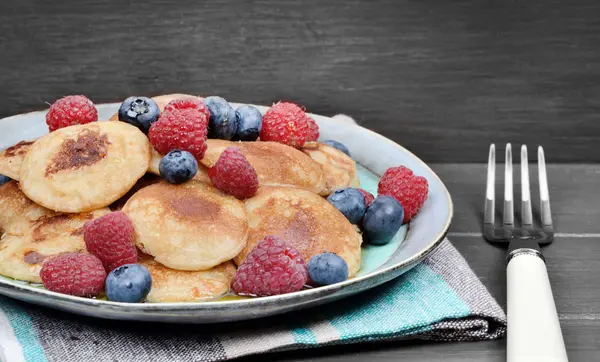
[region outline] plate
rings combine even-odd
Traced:
[[[106,300],[81,298],[47,291],[40,286],[14,280],[0,276],[0,294],[24,301],[77,314],[107,319],[183,323],[211,323],[255,319],[285,313],[335,301],[367,290],[389,281],[405,273],[420,262],[439,245],[447,233],[453,214],[453,204],[448,190],[436,174],[421,160],[403,147],[384,137],[367,129],[332,118],[309,114],[319,125],[322,140],[333,139],[345,144],[356,162],[362,187],[372,192],[376,190],[378,177],[389,167],[404,165],[412,169],[414,173],[425,177],[429,184],[429,196],[419,213],[408,225],[402,228],[391,243],[384,246],[364,246],[360,272],[357,276],[342,283],[276,296],[244,299],[228,298],[212,301],[180,303],[148,303],[132,304],[112,302]],[[23,140],[35,139],[47,133],[44,111],[18,115],[0,120],[0,150]],[[120,103],[97,105],[100,119],[107,119],[116,112]],[[255,105],[263,113],[269,108]],[[233,103],[234,108],[242,105]]]

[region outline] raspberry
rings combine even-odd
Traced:
[[[233,291],[239,295],[266,296],[289,293],[301,290],[308,280],[308,273],[303,259],[299,252],[286,244],[276,236],[267,236],[251,251],[240,265],[231,283]]]
[[[319,137],[319,128],[315,121],[311,118],[307,116],[308,128],[308,132],[306,142],[312,142],[316,141]]]
[[[367,207],[371,204],[374,199],[374,196],[369,192],[360,188],[357,188],[358,191],[363,195],[365,199],[366,207]]]
[[[73,125],[90,123],[98,120],[98,113],[96,108],[92,102],[86,97],[82,95],[70,95],[62,98],[54,102],[50,107],[46,117],[46,121],[50,132],[55,130]]]
[[[296,104],[284,102],[280,102],[272,106],[265,114],[262,119],[262,128],[260,134],[261,141],[272,141],[281,143],[298,148],[303,146],[307,139],[309,131],[309,125],[308,118],[303,110]]]
[[[107,273],[120,266],[126,264],[132,264],[137,262],[137,250],[134,244],[134,228],[132,222],[128,216],[121,211],[115,211],[94,220],[86,222],[84,226],[84,238],[87,250],[101,260]]]
[[[148,135],[152,145],[156,151],[163,155],[167,154],[171,150],[177,149],[190,152],[198,160],[202,159],[207,147],[208,118],[204,112],[199,112],[195,109],[186,108],[184,109],[174,109],[162,113],[157,121],[152,124]]]
[[[205,114],[206,118],[209,119],[210,115],[209,109],[201,98],[197,97],[188,97],[184,98],[175,99],[169,102],[164,108],[163,112],[168,112],[177,109],[181,110],[182,109],[194,109],[201,112]]]
[[[222,152],[214,166],[208,169],[208,175],[215,187],[240,199],[245,199],[254,195],[258,188],[258,178],[255,170],[238,147],[229,147]]]
[[[389,168],[379,180],[378,191],[378,195],[388,195],[393,197],[400,202],[404,210],[404,216],[403,223],[410,221],[416,215],[428,196],[428,182],[423,176],[415,176],[411,170],[403,166]]]
[[[44,287],[50,291],[77,296],[86,297],[93,297],[98,295],[103,288],[106,276],[106,273],[101,261],[95,255],[73,252],[59,255],[45,262],[42,267],[40,274]]]

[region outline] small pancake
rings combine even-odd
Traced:
[[[160,176],[159,165],[162,155],[157,152],[154,148],[152,148],[151,155],[150,165],[148,171],[153,174]],[[208,169],[202,164],[198,162],[198,171],[192,179],[201,182],[212,183],[208,175]]]
[[[136,234],[136,245],[147,254],[154,256],[156,261],[170,268],[181,270],[206,270],[231,259],[237,255],[246,244],[248,221],[244,204],[232,196],[226,195],[210,185],[200,182],[191,181],[178,185],[173,185],[163,182],[143,188],[130,198],[122,210],[133,220]]]
[[[0,229],[2,229],[2,236],[0,240],[0,274],[9,277],[20,280],[34,282],[41,282],[39,274],[44,261],[53,256],[67,252],[86,252],[85,243],[83,237],[83,225],[88,221],[106,214],[111,211],[106,208],[90,212],[75,214],[56,213],[33,203],[27,199],[25,195],[19,191],[14,180],[0,187],[0,212],[3,216],[0,220]]]
[[[321,195],[326,196],[336,190],[348,187],[360,187],[355,161],[346,154],[331,146],[321,143],[312,143],[307,147],[305,147],[301,150],[308,155],[314,160],[320,164],[322,168],[325,181],[325,188]]]
[[[223,151],[229,147],[238,147],[255,169],[257,173],[260,186],[290,186],[311,191],[317,193],[321,193],[325,187],[323,175],[320,165],[301,151],[283,144],[274,142],[236,142],[214,139],[209,139],[207,150],[204,157],[200,162],[207,167],[212,167],[216,162]]]
[[[360,266],[362,237],[355,227],[332,205],[325,199],[309,191],[286,187],[262,187],[255,196],[245,201],[249,222],[248,244],[234,260],[238,266],[256,245],[268,235],[277,235],[294,247],[300,252],[307,263],[312,256],[325,252],[334,252],[346,261],[348,265],[350,276],[356,274]]]
[[[190,95],[188,94],[168,94],[166,95],[162,95],[154,97],[151,97],[157,104],[161,112],[163,111],[165,106],[170,102],[173,100],[177,99],[188,98],[198,98],[202,99],[202,97]],[[118,112],[114,114],[109,118],[109,121],[119,121],[118,116]]]
[[[229,291],[231,281],[235,273],[236,269],[235,264],[230,261],[225,262],[205,271],[182,271],[169,268],[157,262],[150,256],[141,253],[139,263],[148,269],[152,277],[152,287],[147,299],[148,302],[162,303],[173,302],[193,302],[216,298],[225,294]]]
[[[10,178],[18,181],[22,162],[34,141],[22,141],[0,152],[0,174],[1,174]]]
[[[20,187],[25,194],[35,202],[52,210],[63,212],[85,212],[110,205],[129,191],[140,177],[145,174],[149,167],[151,146],[146,136],[138,128],[122,122],[94,122],[83,125],[77,125],[59,129],[44,136],[33,144],[23,161],[20,172]]]

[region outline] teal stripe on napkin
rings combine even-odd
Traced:
[[[26,313],[24,309],[15,302],[6,297],[0,296],[0,306],[7,317],[13,329],[13,332],[21,345],[23,354],[26,361],[46,362],[47,360],[42,346],[39,341],[36,331],[33,326],[31,317]]]

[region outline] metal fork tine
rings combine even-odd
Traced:
[[[505,182],[504,199],[503,222],[506,228],[511,228],[514,224],[514,217],[513,194],[513,178],[512,157],[511,144],[507,143],[506,147],[505,164]]]
[[[550,204],[549,195],[547,176],[545,160],[544,152],[542,146],[538,146],[538,171],[539,183],[540,201],[541,217],[542,225],[545,226],[552,227],[552,220]]]
[[[532,213],[532,209],[530,193],[530,184],[528,166],[528,156],[527,149],[526,145],[522,145],[521,150],[521,200],[522,198],[521,211],[522,225],[523,229],[531,229],[533,226]]]
[[[495,156],[495,145],[491,144],[489,151],[487,174],[486,193],[486,198],[484,212],[484,223],[494,225],[495,219]]]

